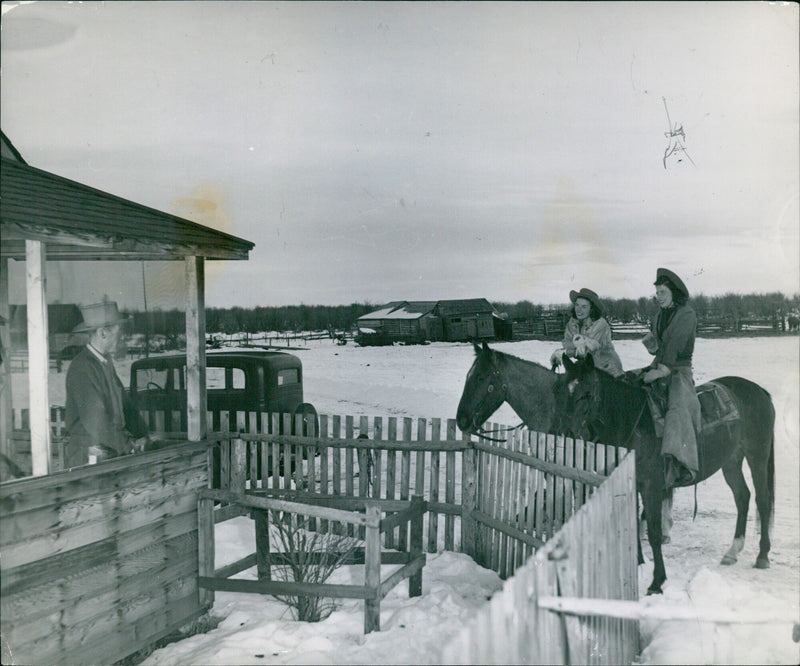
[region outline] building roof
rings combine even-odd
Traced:
[[[25,258],[25,240],[38,240],[46,242],[48,260],[162,260],[181,259],[188,256],[200,256],[210,259],[247,259],[254,243],[110,194],[27,165],[3,134],[0,161],[0,225],[2,229],[2,257]]]
[[[387,304],[380,309],[359,317],[359,320],[398,319],[416,319],[428,314],[435,313],[441,316],[459,315],[469,313],[493,313],[494,309],[486,299],[463,299],[461,300],[426,301],[397,301]]]
[[[439,316],[448,316],[469,313],[473,314],[478,313],[494,313],[494,308],[485,298],[478,298],[476,299],[442,300],[438,302],[437,307]]]

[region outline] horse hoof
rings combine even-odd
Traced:
[[[662,545],[670,544],[671,542],[671,537],[669,536],[662,536]]]
[[[769,560],[767,556],[759,556],[754,564],[754,568],[761,569],[766,569],[770,568],[770,564]]]
[[[732,565],[736,563],[738,559],[729,555],[726,555],[722,558],[721,563],[723,565]]]
[[[663,591],[660,586],[652,586],[648,588],[647,592],[647,596],[650,596],[656,594],[663,594]]]

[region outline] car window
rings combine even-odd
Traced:
[[[297,368],[289,368],[287,369],[279,370],[277,376],[277,380],[278,386],[282,386],[290,384],[295,384],[299,382],[299,376]]]
[[[225,368],[219,367],[207,367],[206,372],[206,388],[210,390],[213,389],[225,389]]]
[[[246,385],[245,373],[242,368],[228,368],[231,374],[231,380],[230,385],[226,384],[226,368],[222,367],[208,367],[206,370],[206,384],[207,390],[236,389],[244,389]]]
[[[171,369],[144,368],[136,370],[136,385],[138,390],[165,390],[168,384],[168,380]]]

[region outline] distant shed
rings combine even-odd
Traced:
[[[364,315],[358,319],[358,328],[381,332],[390,341],[408,342],[437,341],[463,341],[479,339],[487,339],[495,337],[495,322],[496,314],[491,304],[485,299],[465,299],[459,300],[424,301],[397,301],[388,303],[378,310]]]

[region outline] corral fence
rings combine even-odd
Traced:
[[[421,496],[427,510],[412,542],[410,525],[386,516],[380,546],[387,551],[411,555],[415,551],[459,550],[509,579],[589,502],[621,460],[623,449],[516,429],[503,434],[505,442],[476,441],[459,432],[454,420],[321,415],[314,427],[281,415],[225,412],[213,416],[221,427],[203,443],[185,444],[185,434],[154,432],[153,438],[178,442],[161,450],[40,477],[0,483],[0,565],[2,576],[2,637],[14,663],[111,663],[167,635],[211,606],[213,590],[197,587],[201,561],[209,577],[209,539],[198,540],[198,499],[206,487],[217,492],[211,519],[215,523],[242,515],[255,515],[248,503],[254,496],[329,507],[344,499],[379,501],[396,515],[415,496]],[[320,514],[315,530],[344,533],[363,539],[364,525],[338,522]],[[584,523],[582,537],[588,544],[603,540],[612,512],[605,522]],[[618,564],[603,560],[592,576],[616,577]],[[501,427],[487,423],[487,429],[503,433]],[[306,432],[291,437],[282,432]],[[635,545],[635,533],[625,536]]]
[[[634,601],[638,598],[637,579],[635,475],[634,454],[630,453],[584,505],[505,584],[503,588],[442,650],[441,663],[470,664],[631,664],[638,651],[639,636],[636,621],[603,616],[566,615],[553,610],[552,600],[561,598],[606,599]]]

